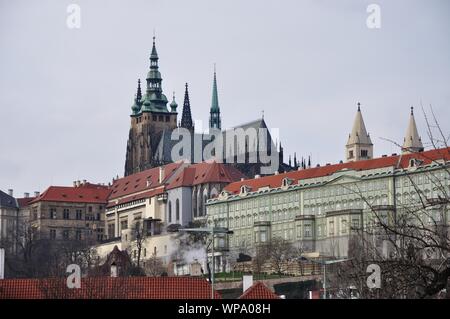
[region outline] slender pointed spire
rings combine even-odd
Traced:
[[[292,166],[291,155],[289,155],[289,162],[288,163],[291,168]]]
[[[156,38],[154,34],[153,37],[153,43],[152,50],[150,58],[153,59],[151,58],[155,59],[158,59],[158,56],[156,48],[155,40]]]
[[[312,157],[308,156],[308,168],[312,167],[311,166],[311,158]]]
[[[138,83],[137,92],[134,99],[134,102],[131,108],[132,110],[132,115],[137,115],[139,114],[141,110],[142,100],[142,96],[140,84],[140,79],[138,79]]]
[[[210,111],[210,128],[221,129],[220,107],[219,106],[217,87],[216,69],[216,65],[214,63],[214,75],[213,80],[212,99]]]
[[[136,96],[138,101],[140,102],[142,98],[141,87],[141,82],[139,78],[138,80],[138,85],[137,92]]]
[[[405,135],[403,147],[402,145],[402,153],[416,152],[420,152],[424,150],[424,148],[420,137],[418,133],[417,126],[415,121],[413,107],[411,107],[411,109],[408,127]]]
[[[356,161],[364,159],[368,159],[372,158],[373,150],[373,145],[370,136],[367,132],[361,111],[361,105],[358,101],[357,106],[358,106],[351,133],[349,135],[348,140],[346,146],[346,157],[347,161]]]
[[[186,128],[192,130],[194,129],[193,121],[192,120],[190,104],[188,88],[188,83],[186,83],[185,86],[185,92],[183,108],[182,115],[181,123],[180,127]]]

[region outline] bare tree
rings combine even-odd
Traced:
[[[419,169],[422,177],[418,180],[417,171],[401,166],[401,159],[398,163],[396,169],[399,174],[393,177],[395,185],[401,182],[414,192],[404,193],[400,201],[395,197],[395,206],[387,208],[377,205],[363,194],[359,189],[352,187],[369,209],[365,213],[366,224],[361,227],[353,230],[355,234],[354,242],[349,253],[353,259],[350,263],[340,265],[333,274],[336,278],[336,284],[342,287],[354,287],[363,298],[431,298],[445,289],[449,295],[450,261],[449,205],[450,155],[447,142],[449,138],[445,136],[431,107],[431,122],[424,110],[430,144],[440,156],[436,159],[426,157],[427,155],[412,149],[408,150],[414,160],[409,165]],[[382,288],[377,290],[369,290],[366,285],[367,273],[367,266],[374,263],[381,267]],[[421,170],[424,161],[431,162],[433,169]]]

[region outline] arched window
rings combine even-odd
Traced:
[[[179,221],[180,219],[179,204],[179,199],[176,199],[176,221]]]
[[[172,221],[172,210],[171,201],[169,201],[168,217],[168,222],[171,223]]]
[[[203,210],[202,215],[205,216],[206,214],[206,205],[205,205],[207,201],[208,198],[206,194],[204,194],[203,197],[202,206],[203,204]]]

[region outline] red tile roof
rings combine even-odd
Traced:
[[[10,279],[0,280],[0,299],[211,299],[211,286],[206,280],[199,278],[183,277],[90,277],[81,279],[81,289],[71,289],[67,288],[66,279],[57,278],[37,279]],[[215,295],[215,299],[221,299],[220,295],[216,290]]]
[[[99,185],[87,183],[77,187],[51,186],[39,196],[33,199],[30,203],[33,203],[41,201],[63,202],[86,203],[106,203],[109,195],[111,191],[109,187],[103,185]]]
[[[415,159],[423,161],[423,165],[426,165],[440,159],[450,160],[450,148],[446,148],[433,150],[418,153],[414,153],[399,155],[384,157],[374,159],[357,161],[311,168],[298,171],[293,171],[281,174],[262,177],[255,179],[250,179],[229,184],[224,189],[232,193],[239,193],[241,186],[245,185],[251,187],[251,191],[255,191],[262,187],[276,188],[281,186],[282,180],[286,177],[292,179],[294,183],[298,183],[299,180],[321,177],[331,175],[336,172],[343,169],[350,169],[360,171],[388,167],[396,167],[405,168],[409,166],[410,159]]]
[[[242,294],[239,298],[240,299],[280,299],[280,297],[274,293],[266,286],[261,282],[256,282]]]
[[[229,183],[234,182],[246,177],[245,175],[231,165],[222,163],[218,163],[214,161],[206,161],[208,162],[197,163],[185,168],[171,181],[167,187],[167,189],[171,189],[184,186],[190,186],[207,183]]]
[[[34,200],[36,198],[34,197],[25,197],[23,198],[17,198],[17,201],[20,209],[21,208],[28,206],[30,202]]]
[[[159,173],[160,167],[156,167],[118,179],[113,182],[112,188],[112,192],[109,200],[113,200],[122,197],[143,191],[155,188],[165,183],[177,170],[184,163],[180,162],[176,162],[162,166],[164,173],[164,178],[163,183],[160,183],[159,178]],[[147,185],[147,181],[149,181],[151,185]]]
[[[164,193],[164,188],[165,187],[161,186],[160,187],[141,193],[121,198],[116,202],[116,200],[110,200],[107,206],[109,209],[109,207],[113,207],[116,205],[118,205],[131,202],[137,200],[146,198],[150,198],[157,195]]]

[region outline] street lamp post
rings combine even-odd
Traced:
[[[211,299],[214,299],[214,290],[215,268],[215,255],[214,257],[215,252],[214,248],[215,242],[215,234],[233,234],[233,231],[228,230],[228,228],[222,227],[212,227],[210,228],[189,228],[179,229],[179,231],[192,232],[196,232],[200,233],[201,232],[210,233],[212,237],[212,261],[211,282]]]
[[[326,266],[330,264],[332,264],[349,261],[353,259],[354,258],[350,258],[334,260],[324,261],[326,260],[320,261],[316,261],[302,256],[302,257],[300,258],[305,259],[314,263],[321,264],[323,269],[323,290],[324,294],[323,295],[323,299],[327,299],[326,294],[326,288],[327,290],[326,283]]]

